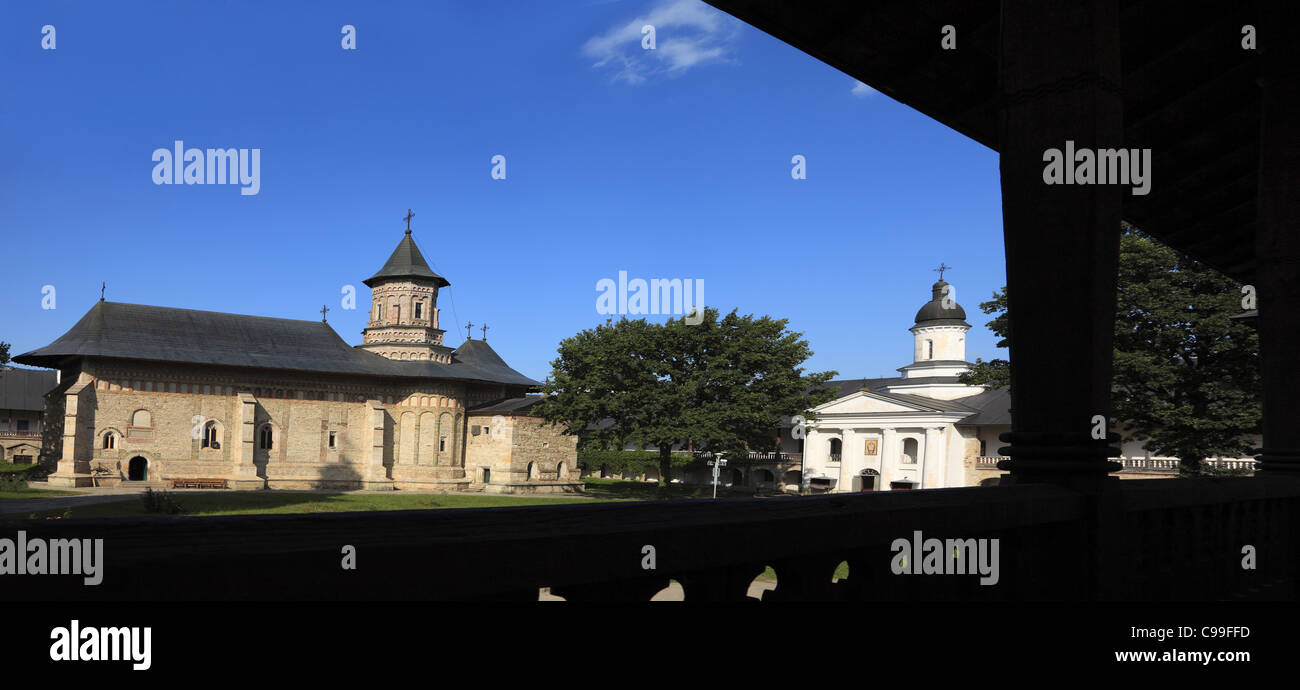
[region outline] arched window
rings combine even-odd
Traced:
[[[527,469],[527,477],[529,480],[533,480],[537,478],[537,468],[535,462],[529,462]]]
[[[152,427],[151,414],[148,410],[142,409],[134,412],[132,418],[131,425],[135,427]]]
[[[557,466],[556,473],[557,479],[564,480],[568,478],[568,473],[567,467],[565,462],[561,461]]]
[[[917,462],[918,446],[917,440],[913,438],[906,438],[903,442],[903,454],[902,463],[913,464]]]
[[[830,441],[830,461],[840,461],[842,454],[842,441],[838,438],[832,438]]]
[[[103,449],[115,449],[116,443],[116,437],[113,431],[107,431],[103,436]]]
[[[274,437],[272,424],[264,424],[261,428],[259,435],[259,448],[265,450],[269,450],[273,449]]]
[[[216,421],[210,421],[204,424],[202,431],[201,448],[220,449],[219,432],[219,427]]]

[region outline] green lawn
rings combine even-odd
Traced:
[[[44,497],[68,496],[79,495],[78,492],[44,489],[25,488],[14,490],[0,490],[0,500],[13,499],[26,499]]]
[[[242,515],[253,514],[290,514],[340,512],[553,505],[590,502],[594,499],[575,497],[542,497],[474,494],[456,495],[430,494],[380,494],[310,493],[263,491],[247,492],[223,492],[210,493],[178,492],[169,494],[183,505],[186,516]],[[124,500],[77,507],[34,512],[34,517],[61,516],[71,518],[88,518],[138,516],[146,517],[160,514],[146,512],[140,496],[125,496]]]

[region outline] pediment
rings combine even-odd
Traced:
[[[826,403],[814,409],[817,414],[861,414],[880,413],[921,412],[933,411],[932,409],[911,404],[863,391],[859,391],[849,395]]]

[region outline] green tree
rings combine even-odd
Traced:
[[[551,424],[564,424],[566,433],[581,435],[586,443],[621,446],[626,441],[658,448],[661,483],[671,480],[671,447],[690,440],[698,450],[734,450],[771,444],[778,424],[834,397],[834,391],[822,387],[836,372],[806,373],[800,366],[812,353],[801,334],[787,331],[787,321],[732,312],[721,319],[717,309],[706,308],[700,324],[688,324],[684,318],[657,325],[643,320],[611,321],[562,341],[543,390],[547,397],[533,409]]]
[[[7,364],[10,360],[10,344],[0,341],[0,366]]]
[[[1253,327],[1229,317],[1241,311],[1240,285],[1217,271],[1185,257],[1125,223],[1120,245],[1114,348],[1112,414],[1128,437],[1142,441],[1154,454],[1178,457],[1184,473],[1205,473],[1200,461],[1213,455],[1238,456],[1249,453],[1251,444],[1241,439],[1242,435],[1260,432],[1258,339]],[[1010,364],[1004,360],[980,361],[961,380],[976,385],[1008,385]],[[1008,309],[1005,287],[990,301],[979,304],[984,313],[998,314],[987,326],[1001,338],[997,346],[1006,347]]]
[[[959,375],[959,381],[968,385],[978,385],[990,388],[1002,388],[1010,385],[1010,365],[1007,359],[995,359],[985,361],[978,357],[970,370]],[[986,314],[998,314],[985,325],[999,338],[996,347],[1007,348],[1009,327],[1007,314],[1008,308],[1006,288],[1004,287],[994,293],[992,300],[979,303],[979,308]]]

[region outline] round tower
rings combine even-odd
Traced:
[[[959,373],[968,368],[965,358],[965,336],[972,326],[966,322],[965,310],[956,302],[956,289],[941,278],[933,284],[931,300],[922,306],[917,313],[914,326],[909,329],[914,334],[914,365],[906,368],[906,377],[953,375],[952,369]]]
[[[449,286],[449,282],[431,270],[412,238],[412,232],[408,227],[403,238],[379,272],[362,282],[372,289],[372,306],[368,325],[363,331],[363,344],[358,347],[392,359],[451,363],[451,349],[443,345],[444,330],[439,327],[438,293],[440,288]]]

